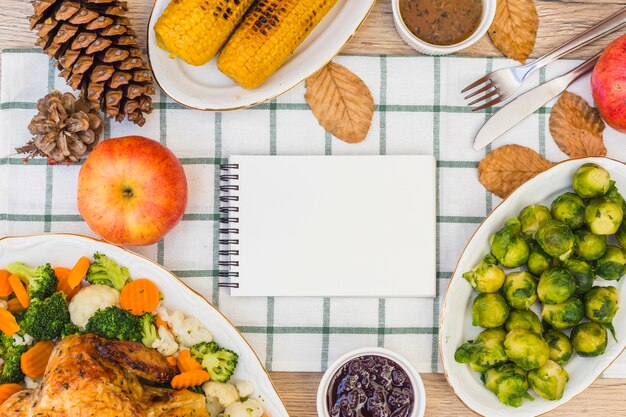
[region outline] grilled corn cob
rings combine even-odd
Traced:
[[[218,59],[218,66],[221,71],[233,79],[244,88],[254,88],[260,85],[276,71],[282,65],[335,4],[338,0],[258,0],[245,15],[242,22],[223,49]]]
[[[157,46],[177,56],[186,62],[193,65],[202,65],[210,61],[219,51],[242,18],[244,14],[254,0],[172,0],[158,20],[154,28],[156,35]]]

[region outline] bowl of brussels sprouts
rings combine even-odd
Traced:
[[[563,162],[540,174],[517,189],[486,217],[466,246],[449,283],[440,317],[440,354],[447,379],[456,394],[470,409],[482,415],[536,416],[550,411],[584,391],[626,349],[626,313],[620,308],[620,299],[626,296],[626,287],[621,279],[626,273],[626,203],[619,190],[626,192],[626,164],[607,158],[583,158]]]

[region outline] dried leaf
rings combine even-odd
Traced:
[[[550,133],[560,149],[570,157],[575,158],[594,156],[604,156],[608,153],[603,140],[603,133],[605,125],[597,110],[589,105],[582,97],[566,91],[558,100],[551,112],[549,122]]]
[[[489,29],[489,34],[495,46],[508,57],[523,63],[525,63],[534,46],[539,22],[537,11],[533,0],[497,0],[496,11],[495,17]]]
[[[370,127],[374,111],[374,102],[370,90],[360,78],[343,66],[331,62],[321,70],[307,79],[305,99],[322,127],[336,137],[349,143],[358,143],[365,139]]]
[[[496,149],[479,162],[478,169],[479,180],[485,188],[499,197],[504,198],[521,185],[538,174],[550,168],[553,164],[544,158],[535,151],[529,148],[518,145],[506,145]]]

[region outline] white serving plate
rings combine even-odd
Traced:
[[[284,65],[262,85],[254,89],[244,89],[219,71],[216,64],[217,58],[202,66],[192,66],[177,58],[170,58],[170,53],[157,47],[154,27],[158,19],[171,0],[155,0],[148,26],[148,53],[155,79],[163,91],[174,100],[190,108],[215,111],[232,110],[249,107],[271,99],[287,91],[323,67],[337,54],[356,32],[373,7],[375,0],[340,0],[311,33]]]
[[[14,261],[19,261],[34,265],[50,263],[54,266],[72,266],[80,256],[92,257],[95,252],[104,253],[128,268],[133,278],[146,277],[155,282],[164,296],[165,307],[179,310],[189,316],[196,317],[208,329],[212,332],[215,341],[221,345],[238,353],[240,358],[232,380],[249,380],[254,384],[256,391],[252,398],[261,397],[261,402],[267,414],[272,417],[290,417],[267,372],[248,343],[230,321],[211,304],[168,271],[150,260],[120,247],[88,237],[68,234],[48,234],[42,235],[15,237],[7,237],[0,239],[0,267]]]
[[[500,229],[508,218],[517,216],[524,207],[531,204],[543,204],[549,206],[553,199],[562,193],[571,190],[571,181],[574,173],[582,164],[590,162],[596,163],[607,169],[620,191],[626,191],[626,164],[607,158],[583,158],[563,162],[540,174],[520,187],[507,198],[484,220],[468,243],[462,254],[448,286],[440,319],[440,353],[445,373],[449,383],[460,400],[476,413],[487,416],[495,416],[506,415],[510,417],[535,416],[543,414],[565,403],[582,392],[597,379],[606,368],[616,359],[626,346],[626,308],[620,308],[613,322],[616,330],[617,344],[609,334],[609,342],[605,354],[595,358],[583,358],[574,354],[571,360],[564,367],[571,376],[562,399],[557,401],[544,400],[533,392],[534,401],[524,400],[522,407],[514,408],[501,404],[493,393],[485,388],[480,379],[479,373],[473,372],[467,364],[459,364],[454,359],[454,354],[458,346],[477,335],[482,329],[472,326],[471,319],[472,302],[475,296],[470,285],[463,279],[462,274],[473,268],[490,249],[488,241],[490,235]],[[623,300],[626,299],[626,288],[625,281],[607,281],[597,278],[595,285],[612,285],[617,287]],[[535,304],[533,309],[536,313],[540,311]]]

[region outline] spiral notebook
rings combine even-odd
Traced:
[[[434,297],[436,282],[436,218],[435,161],[432,156],[232,156],[221,168],[220,269],[220,286],[231,288],[232,296],[307,296]]]

